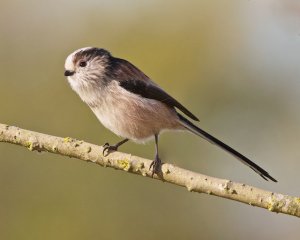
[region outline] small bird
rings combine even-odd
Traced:
[[[150,139],[155,139],[155,158],[149,167],[152,168],[152,176],[161,172],[161,162],[158,151],[158,138],[160,133],[164,130],[186,130],[195,134],[218,146],[229,153],[248,166],[266,180],[270,180],[277,182],[270,174],[249,159],[232,148],[203,130],[186,118],[196,121],[200,120],[180,103],[161,88],[140,70],[128,61],[123,59],[114,57],[106,49],[91,47],[87,47],[76,50],[68,56],[65,62],[65,74],[71,87],[79,96],[91,109],[102,124],[117,135],[125,139],[114,145],[107,143],[104,144],[103,154],[107,155],[129,140],[139,143],[145,142]]]

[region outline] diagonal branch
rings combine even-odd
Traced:
[[[31,151],[44,151],[71,157],[77,158],[81,160],[95,163],[99,165],[129,172],[151,178],[151,174],[149,167],[152,161],[120,152],[114,152],[105,158],[102,153],[103,149],[102,147],[67,137],[68,138],[62,138],[22,129],[16,127],[0,124],[0,142],[5,142],[15,144],[26,147]],[[162,165],[162,173],[160,177],[154,176],[154,179],[159,179],[180,186],[185,187],[190,191],[209,194],[233,200],[255,206],[267,209],[273,212],[282,213],[300,217],[300,198],[272,192],[257,188],[251,186],[222,179],[214,178],[183,169],[167,163]]]

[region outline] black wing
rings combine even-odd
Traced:
[[[186,108],[176,100],[158,86],[152,81],[141,71],[129,62],[123,59],[113,58],[112,63],[109,67],[109,71],[111,75],[115,80],[119,82],[120,86],[129,91],[135,94],[137,94],[143,97],[156,100],[161,102],[171,107],[175,107],[182,111],[185,114],[195,121],[199,121],[199,119]]]

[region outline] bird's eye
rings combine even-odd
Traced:
[[[79,64],[80,67],[85,67],[87,64],[87,62],[83,61],[82,60]]]

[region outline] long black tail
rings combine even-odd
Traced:
[[[248,166],[266,180],[271,179],[274,183],[278,181],[271,176],[270,176],[268,172],[263,169],[249,159],[232,148],[216,138],[211,135],[198,127],[192,123],[184,117],[182,115],[178,114],[181,123],[186,129],[199,136],[214,144],[215,144],[225,150],[231,154],[243,163]]]

